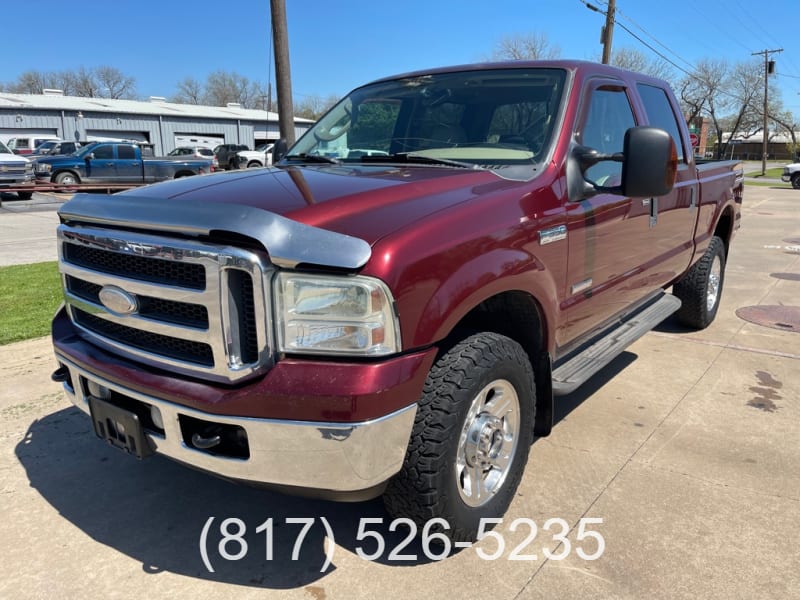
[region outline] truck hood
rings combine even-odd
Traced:
[[[29,162],[29,160],[22,156],[11,153],[6,153],[0,152],[0,162],[6,165],[19,165],[23,166]]]
[[[372,245],[379,239],[431,214],[468,200],[486,189],[486,184],[520,185],[516,182],[505,181],[490,171],[436,167],[315,165],[283,168],[255,169],[184,178],[123,192],[118,195],[168,199],[173,202],[231,203],[262,209],[304,224],[355,237]]]

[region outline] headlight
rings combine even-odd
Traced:
[[[42,173],[49,172],[51,171],[52,167],[50,164],[44,163],[37,163],[36,166],[36,172]]]
[[[33,173],[34,167],[34,165],[30,162],[25,165],[25,173],[28,174]]]
[[[277,309],[276,320],[279,350],[289,353],[333,354],[381,356],[398,352],[401,347],[399,328],[393,307],[393,301],[390,291],[381,281],[369,277],[357,276],[352,277],[297,274],[285,272],[277,275],[274,281],[274,293]]]

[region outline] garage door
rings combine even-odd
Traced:
[[[174,139],[175,147],[184,146],[201,146],[213,149],[218,145],[225,143],[225,139],[223,135],[218,136],[201,134],[175,134]]]
[[[147,143],[150,141],[147,135],[143,132],[104,130],[94,130],[86,129],[86,141],[131,141]]]
[[[25,129],[21,128],[17,129],[13,128],[0,128],[0,141],[7,143],[9,139],[21,137],[36,138],[34,137],[58,138],[57,129]]]

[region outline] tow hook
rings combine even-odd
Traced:
[[[62,383],[68,380],[69,376],[69,371],[65,366],[61,366],[51,374],[51,381],[58,383]]]
[[[215,435],[208,437],[201,436],[199,433],[194,433],[191,438],[192,443],[196,448],[205,450],[210,449],[220,444],[221,440],[220,435]]]

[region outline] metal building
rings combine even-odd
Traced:
[[[134,140],[153,144],[155,155],[163,155],[179,145],[201,145],[213,147],[221,143],[245,144],[252,148],[261,143],[279,139],[278,114],[261,110],[245,109],[236,104],[220,107],[170,103],[161,97],[152,97],[147,101],[121,100],[64,96],[59,90],[46,90],[44,95],[16,94],[0,92],[0,140],[6,142],[13,137],[48,135],[63,139],[85,141],[112,140]],[[295,118],[295,133],[298,138],[314,122],[307,119]]]

